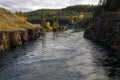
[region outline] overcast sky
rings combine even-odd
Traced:
[[[23,12],[28,11],[35,10],[45,8],[55,8],[53,9],[59,8],[63,8],[71,5],[86,4],[95,4],[95,6],[98,2],[98,0],[0,0],[0,7],[3,7],[9,10],[14,12],[17,11],[25,11]]]

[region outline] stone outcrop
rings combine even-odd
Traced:
[[[11,48],[13,48],[17,46],[21,46],[22,45],[28,41],[34,40],[40,36],[42,34],[44,34],[44,30],[40,27],[42,26],[36,25],[38,24],[35,25],[28,22],[27,22],[25,18],[21,16],[21,17],[18,16],[8,10],[5,9],[0,7],[0,52],[7,50]]]
[[[94,17],[90,24],[89,25],[89,26],[86,30],[84,34],[84,37],[92,40],[97,41],[103,42],[109,46],[113,49],[119,51],[120,51],[120,13],[118,12],[103,12],[99,14],[100,15],[94,16]]]
[[[0,52],[7,50],[11,48],[13,48],[17,46],[21,46],[22,45],[28,41],[34,40],[38,38],[40,35],[44,34],[44,30],[43,32],[42,28],[32,28],[25,30],[21,30],[7,31],[0,31]]]

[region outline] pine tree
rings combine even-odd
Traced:
[[[100,0],[100,4],[102,4],[103,8],[108,11],[119,11],[120,9],[120,0]]]
[[[55,28],[59,26],[58,19],[58,17],[54,16],[53,19],[53,28]]]
[[[41,16],[41,26],[44,28],[46,28],[46,19],[43,13]]]

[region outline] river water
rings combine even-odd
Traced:
[[[15,49],[1,53],[0,58],[0,80],[120,80],[120,65],[119,60],[117,60],[111,51],[106,48],[101,47],[100,45],[98,46],[97,44],[93,43],[90,41],[83,38],[83,32],[74,33],[70,33],[68,30],[67,32],[59,33],[48,33],[44,36],[42,36],[38,39],[36,41],[32,41],[28,43],[21,47],[18,47]]]

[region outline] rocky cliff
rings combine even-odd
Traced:
[[[43,30],[40,28],[33,28],[25,30],[21,30],[7,31],[0,31],[0,52],[3,51],[4,51],[11,48],[22,45],[26,42],[29,41],[34,40],[39,37],[39,36],[43,34]]]
[[[91,39],[91,40],[103,42],[109,46],[113,49],[119,51],[120,51],[120,12],[103,12],[99,14],[100,15],[95,16],[87,29],[84,34],[84,37],[87,38]]]
[[[22,45],[23,44],[28,41],[33,40],[37,38],[42,34],[44,34],[44,32],[42,28],[40,26],[34,25],[28,22],[24,19],[19,17],[7,10],[2,8],[0,8],[0,52],[3,51],[4,51],[11,48]]]

